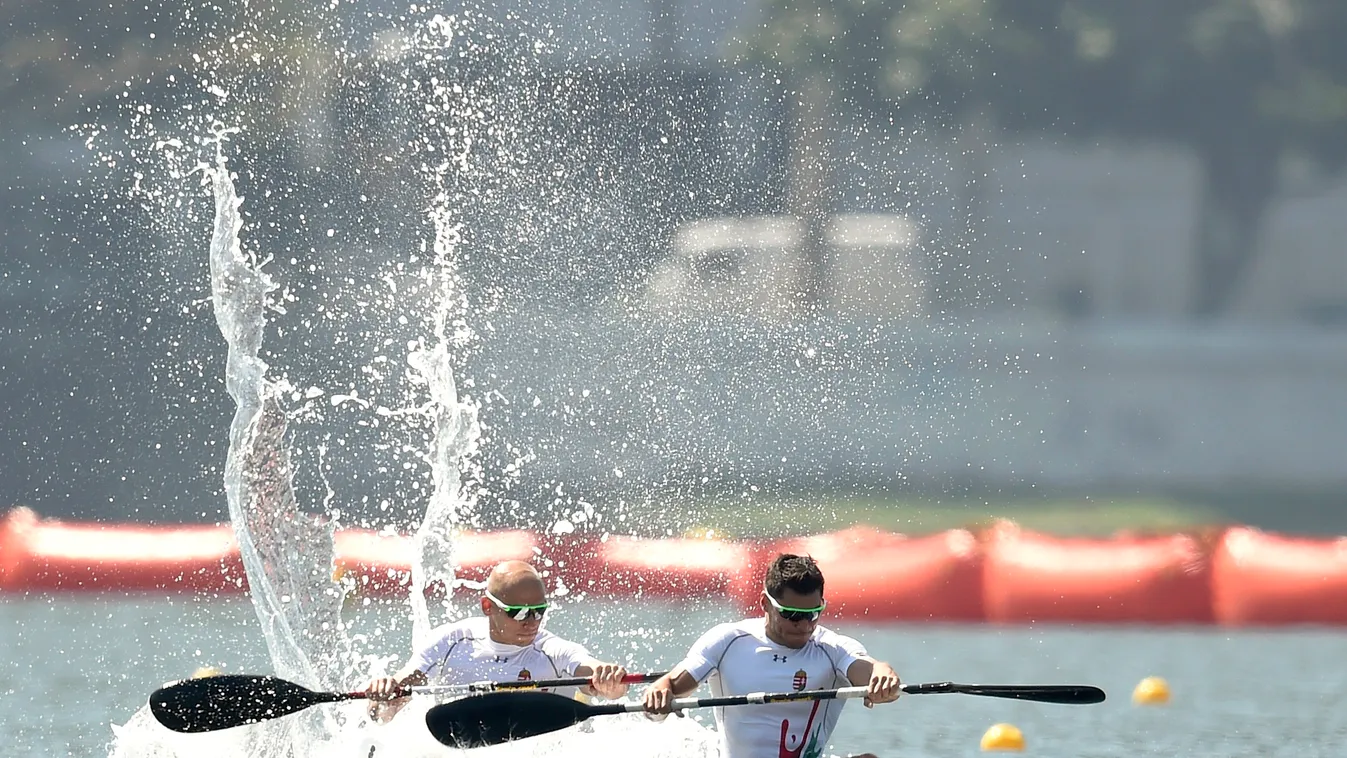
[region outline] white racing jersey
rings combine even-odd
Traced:
[[[539,631],[532,644],[524,647],[494,642],[489,637],[489,619],[480,616],[445,624],[435,629],[432,642],[415,652],[413,659],[418,670],[425,674],[429,684],[467,684],[486,681],[514,681],[565,678],[572,677],[578,665],[593,663],[593,658],[584,646],[561,638],[545,630]],[[578,688],[569,687],[556,690],[546,689],[573,697]]]
[[[766,638],[764,617],[716,625],[695,642],[680,666],[699,682],[707,680],[713,696],[731,696],[759,692],[775,693],[851,686],[846,673],[851,664],[867,653],[860,642],[819,625],[803,648],[795,649],[780,646]],[[817,758],[822,755],[846,701],[837,699],[720,707],[713,709],[725,758]]]

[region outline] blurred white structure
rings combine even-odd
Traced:
[[[928,303],[928,282],[924,276],[919,247],[920,229],[910,217],[901,215],[853,213],[834,216],[829,224],[828,237],[832,253],[829,289],[830,305],[836,313],[872,316],[914,317],[924,314]]]
[[[809,264],[799,252],[804,223],[791,216],[715,217],[686,223],[675,229],[669,256],[656,267],[645,291],[645,303],[653,312],[667,315],[721,313],[777,322],[788,320],[799,307]],[[839,214],[829,219],[826,230],[824,290],[828,308],[834,313],[852,316],[916,318],[924,313],[928,298],[918,253],[919,228],[912,220],[899,214]]]

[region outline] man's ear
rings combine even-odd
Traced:
[[[484,616],[489,616],[492,605],[490,600],[486,597],[482,597],[479,602],[479,606]]]

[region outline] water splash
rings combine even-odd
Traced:
[[[340,689],[354,667],[355,659],[342,617],[343,590],[334,578],[334,528],[328,519],[301,511],[292,486],[293,472],[286,440],[287,418],[281,399],[288,387],[267,378],[267,365],[260,357],[269,299],[277,287],[259,262],[244,255],[239,238],[242,223],[238,198],[222,151],[215,164],[201,169],[215,199],[216,215],[210,251],[211,292],[217,324],[228,345],[225,384],[236,405],[225,469],[225,486],[231,520],[245,568],[249,590],[277,676],[320,690]],[[337,727],[329,711],[311,708],[296,718],[268,721],[245,729],[248,755],[303,755],[307,745],[328,738]],[[127,725],[145,724],[144,710]],[[217,146],[226,137],[217,134]]]
[[[430,191],[424,212],[433,229],[433,240],[401,263],[386,259],[359,284],[354,274],[320,261],[314,298],[298,298],[283,283],[302,265],[244,252],[242,203],[223,146],[239,130],[192,122],[186,128],[209,131],[207,137],[158,139],[167,163],[192,162],[195,144],[214,153],[195,167],[166,173],[175,182],[199,174],[214,200],[214,229],[210,249],[210,299],[218,327],[227,342],[226,387],[235,404],[224,477],[230,517],[242,550],[250,592],[276,675],[319,690],[346,690],[380,664],[361,638],[350,636],[351,617],[365,611],[342,606],[350,587],[333,578],[333,531],[343,518],[337,493],[325,477],[321,515],[304,511],[294,481],[304,470],[306,450],[294,438],[334,420],[323,409],[353,417],[353,425],[385,423],[373,435],[399,465],[427,473],[430,488],[413,487],[405,505],[425,503],[423,515],[415,524],[416,546],[410,591],[413,645],[423,641],[437,623],[452,615],[454,540],[459,530],[475,526],[480,473],[475,456],[481,437],[477,406],[465,393],[454,366],[475,336],[467,321],[468,303],[459,270],[464,225],[455,211],[478,188],[468,175],[491,174],[511,165],[508,122],[485,116],[497,96],[445,79],[441,58],[453,58],[463,19],[436,16],[407,44],[414,73],[394,85],[394,94],[429,114],[423,124],[401,124],[415,134],[397,158],[409,158]],[[446,755],[445,749],[431,741],[412,708],[385,728],[371,726],[360,703],[318,707],[281,719],[206,735],[177,735],[161,728],[144,707],[115,731],[112,755],[127,758],[204,758],[215,755],[281,756],[368,755],[368,747],[382,745],[397,755]],[[508,756],[594,753],[644,757],[715,755],[714,735],[691,720],[656,726],[637,716],[622,716],[519,746],[500,746],[487,752]],[[301,345],[317,352],[324,334],[337,334],[338,343],[363,326],[339,322],[357,313],[383,325],[369,342],[379,346],[373,360],[351,343],[345,361],[360,360],[374,392],[363,392],[329,365],[327,380],[346,389],[328,390],[294,378],[262,349],[270,312],[287,316],[274,326],[308,333]],[[206,90],[218,101],[242,110],[238,123],[252,123],[227,77],[213,76]],[[319,476],[345,439],[331,431],[318,433]],[[398,336],[406,337],[405,372],[385,368],[398,365]],[[394,527],[397,507],[382,507],[386,522],[361,526]],[[277,208],[263,199],[255,232]],[[428,600],[439,592],[446,603],[433,609]],[[303,185],[301,176],[266,180]],[[387,291],[370,296],[383,283]]]
[[[291,485],[292,472],[286,437],[287,415],[281,401],[294,388],[267,378],[268,364],[260,358],[269,300],[279,288],[259,261],[244,254],[240,243],[241,203],[222,154],[215,165],[201,169],[215,198],[216,218],[211,247],[212,300],[218,325],[227,342],[226,385],[237,405],[226,464],[226,488],[232,521],[242,550],[252,598],[277,675],[319,689],[338,689],[359,663],[342,618],[343,588],[332,578],[333,526],[330,520],[301,511]],[[462,476],[480,435],[475,405],[460,399],[452,367],[453,348],[470,334],[463,320],[464,297],[452,269],[459,239],[446,211],[434,213],[437,231],[434,261],[424,274],[436,294],[429,345],[409,351],[409,363],[430,398],[413,411],[433,417],[434,432],[430,456],[434,487],[417,536],[419,548],[411,593],[417,635],[427,635],[433,622],[423,593],[436,581],[452,586],[453,533],[470,519],[473,500]],[[431,702],[417,700],[388,726],[373,727],[364,717],[361,703],[313,708],[285,718],[206,735],[177,735],[158,726],[145,708],[114,730],[116,737],[111,755],[122,758],[204,758],[245,755],[260,758],[380,755],[439,756],[458,753],[432,741],[420,718]],[[715,734],[688,718],[657,725],[631,714],[594,720],[579,728],[520,743],[473,751],[482,756],[634,755],[647,758],[718,755]]]
[[[222,158],[208,173],[216,203],[216,224],[211,246],[211,282],[217,323],[229,346],[225,385],[238,406],[231,428],[225,480],[230,516],[240,546],[251,593],[277,675],[319,689],[337,689],[343,682],[352,663],[350,644],[343,631],[341,614],[343,591],[333,579],[334,561],[333,528],[325,519],[300,511],[292,486],[293,474],[285,441],[286,415],[280,399],[285,387],[267,380],[265,363],[258,357],[265,328],[265,302],[276,286],[256,262],[244,257],[239,242],[239,201]],[[328,729],[310,718],[310,731]]]
[[[441,195],[432,206],[432,217],[435,225],[434,262],[427,273],[432,296],[432,344],[409,354],[409,361],[419,382],[424,385],[430,398],[427,410],[433,417],[434,430],[430,458],[432,493],[423,518],[416,532],[417,556],[412,565],[411,603],[413,610],[413,646],[426,643],[435,624],[446,619],[432,618],[425,595],[438,585],[446,598],[451,598],[455,579],[453,569],[453,541],[455,532],[471,519],[474,502],[471,491],[465,488],[464,470],[470,470],[481,433],[475,405],[460,399],[452,365],[452,347],[468,339],[471,331],[461,317],[466,310],[466,299],[457,279],[455,254],[461,238]]]

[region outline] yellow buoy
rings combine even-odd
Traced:
[[[1170,699],[1170,690],[1168,684],[1162,677],[1150,676],[1139,682],[1134,690],[1132,698],[1134,703],[1140,705],[1155,705],[1168,703]]]
[[[218,676],[221,672],[213,666],[203,666],[196,669],[190,677],[194,679],[208,677]]]
[[[1012,724],[1001,723],[992,726],[985,732],[981,740],[981,747],[983,751],[1002,750],[1023,750],[1025,746],[1024,738],[1020,730]]]

